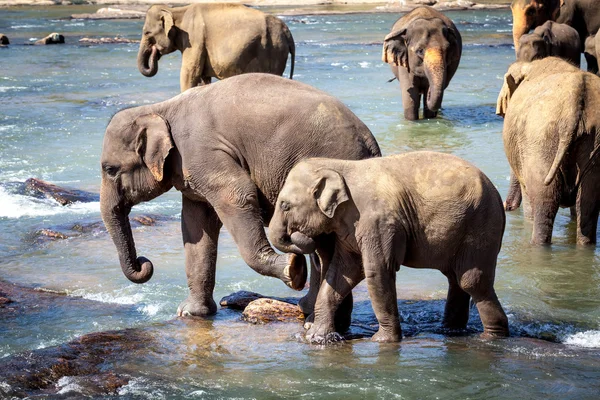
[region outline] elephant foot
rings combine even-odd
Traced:
[[[372,341],[382,343],[391,343],[400,342],[402,338],[401,330],[395,331],[391,331],[393,332],[383,330],[380,328],[377,333],[375,333],[371,339]]]
[[[304,289],[307,279],[307,273],[308,275],[306,260],[304,256],[295,254],[288,254],[288,260],[286,265],[283,271],[283,276],[282,280],[286,285],[295,290],[299,291]]]
[[[506,331],[484,331],[481,335],[480,333],[480,338],[485,339],[496,339],[507,338],[510,334]]]
[[[507,199],[503,204],[505,211],[513,211],[519,208],[520,204],[514,201],[511,201]]]
[[[314,308],[314,299],[311,299],[310,293],[300,299],[298,303],[298,306],[302,313],[307,317],[313,314]]]
[[[308,330],[305,336],[308,342],[312,344],[325,345],[343,342],[344,338],[338,333],[327,328],[323,327],[319,327],[312,323],[311,322],[311,326]]]
[[[180,317],[203,317],[210,316],[216,314],[217,310],[217,306],[212,298],[207,301],[202,302],[192,298],[190,295],[189,297],[180,304],[177,311],[177,315]]]
[[[303,326],[305,330],[310,330],[312,327],[314,323],[314,313],[312,313],[306,317],[305,320],[304,324]]]

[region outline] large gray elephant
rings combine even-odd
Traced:
[[[390,65],[393,73],[399,81],[402,92],[402,99],[405,118],[409,120],[418,120],[421,97],[423,95],[424,118],[434,118],[441,106],[444,92],[457,69],[460,61],[462,50],[462,40],[457,28],[450,19],[431,7],[422,6],[416,8],[396,21],[393,26],[391,32],[384,38],[382,60]]]
[[[302,158],[317,156],[350,159],[361,159],[380,155],[378,144],[367,127],[345,106],[335,98],[307,85],[270,74],[242,74],[209,86],[194,88],[164,102],[122,110],[112,118],[106,130],[101,157],[102,181],[100,202],[102,217],[117,248],[122,269],[126,277],[136,283],[145,283],[154,272],[150,260],[137,256],[128,216],[133,205],[153,199],[174,187],[182,193],[182,229],[186,259],[186,271],[191,295],[179,306],[178,315],[206,316],[217,312],[213,296],[218,237],[222,224],[226,227],[236,243],[245,262],[260,274],[279,278],[294,289],[303,290],[307,275],[304,256],[276,254],[267,240],[264,227],[270,221],[276,198],[289,170]]]
[[[505,226],[505,217],[500,196],[491,181],[475,166],[453,155],[431,152],[413,152],[379,159],[355,161],[323,159],[312,159],[300,162],[291,170],[279,195],[269,229],[269,236],[274,246],[284,252],[313,253],[324,234],[332,237],[329,250],[318,254],[329,254],[322,262],[321,284],[316,298],[313,323],[308,325],[307,339],[320,343],[336,339],[334,315],[341,302],[361,280],[366,278],[368,290],[379,325],[373,341],[392,342],[400,341],[402,337],[397,305],[396,273],[401,266],[438,269],[448,278],[449,288],[443,324],[450,329],[465,329],[468,319],[470,297],[476,305],[484,326],[484,336],[508,336],[508,321],[494,290],[496,264]]]
[[[182,63],[180,75],[180,86],[182,92],[194,86],[210,83],[211,78],[223,79],[244,73],[261,72],[282,75],[286,67],[288,53],[291,54],[291,63],[290,78],[293,77],[295,50],[294,40],[286,24],[278,18],[240,4],[224,3],[194,4],[183,7],[169,8],[157,5],[151,7],[147,12],[138,57],[138,67],[143,76],[152,77],[158,72],[158,61],[161,56],[179,50],[182,54]]]
[[[596,244],[596,231],[600,205],[600,166],[597,162],[600,138],[600,78],[590,73],[584,72],[569,63],[553,56],[529,63],[517,62],[511,65],[504,79],[504,84],[498,98],[497,114],[505,116],[503,132],[504,147],[511,169],[511,183],[506,202],[506,210],[516,209],[521,203],[521,194],[525,194],[530,200],[534,226],[531,241],[535,244],[551,244],[554,219],[560,207],[575,207],[577,222],[577,243],[582,244]]]
[[[552,21],[548,21],[536,28],[532,33],[523,35],[519,40],[519,49],[517,53],[517,60],[527,62],[547,57],[553,56],[561,58],[579,67],[581,58],[580,43],[579,35],[575,29],[565,24],[559,24]]]

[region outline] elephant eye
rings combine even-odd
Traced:
[[[418,57],[423,58],[424,56],[424,49],[422,48],[420,48],[415,50],[415,53]]]
[[[287,201],[283,201],[280,203],[280,207],[282,211],[289,211],[290,207],[289,203],[285,202]]]
[[[108,175],[111,177],[115,177],[119,171],[119,168],[115,166],[109,165],[105,165],[104,164],[103,169],[106,173]]]

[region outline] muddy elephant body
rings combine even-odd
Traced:
[[[497,113],[505,116],[503,132],[504,147],[511,169],[511,186],[507,199],[507,210],[519,207],[522,192],[528,197],[532,208],[533,223],[532,244],[550,244],[555,216],[560,207],[574,207],[577,220],[577,243],[582,244],[595,244],[598,215],[600,210],[600,165],[597,161],[599,149],[597,144],[600,140],[600,78],[590,73],[585,72],[560,59],[551,57],[529,63],[516,62],[510,67],[498,100]]]
[[[279,195],[269,230],[271,242],[282,251],[311,252],[315,247],[323,265],[322,280],[315,303],[314,320],[307,333],[309,339],[317,342],[327,340],[335,330],[334,314],[341,301],[361,280],[366,279],[369,293],[380,328],[372,340],[381,341],[399,341],[401,337],[396,290],[396,273],[401,266],[438,269],[448,278],[449,288],[443,324],[448,328],[465,329],[468,318],[470,297],[477,306],[487,335],[508,335],[508,322],[493,288],[497,260],[505,225],[505,217],[500,196],[491,181],[476,167],[455,156],[432,152],[412,152],[406,154],[359,161],[320,159],[305,160],[292,169]],[[327,252],[320,243],[324,234],[329,236],[331,244]]]
[[[462,51],[462,40],[457,28],[451,20],[431,7],[423,6],[416,8],[396,21],[391,32],[384,38],[382,60],[391,66],[392,71],[400,83],[404,113],[405,118],[409,120],[418,120],[420,104],[423,95],[424,118],[434,118],[441,106],[444,91],[458,68]]]
[[[158,61],[161,56],[179,50],[182,54],[182,63],[180,75],[180,86],[182,91],[195,86],[210,83],[211,78],[223,79],[244,73],[259,72],[283,75],[289,54],[291,54],[290,79],[293,75],[295,52],[295,45],[291,33],[285,23],[276,17],[239,4],[225,3],[216,4],[194,4],[184,7],[168,8],[164,6],[153,6],[147,11],[138,57],[138,68],[143,75],[150,77],[158,72]]]
[[[534,28],[540,26],[549,20],[568,25],[572,27],[578,32],[580,40],[579,50],[584,53],[586,39],[597,32],[600,27],[600,8],[597,0],[512,0],[511,8],[513,19],[513,38],[516,52],[518,53],[520,38]],[[598,63],[596,57],[590,54],[585,54],[586,59],[588,66],[588,72],[598,73]]]
[[[580,53],[580,40],[579,35],[575,29],[565,24],[559,24],[552,21],[548,21],[536,28],[533,33],[523,35],[519,40],[519,49],[517,55],[517,61],[530,62],[534,60],[552,56],[561,58],[579,67],[581,58]]]
[[[204,316],[216,313],[216,305],[212,297],[215,281],[218,235],[223,224],[230,232],[245,262],[260,274],[279,278],[294,289],[301,290],[306,280],[306,264],[303,256],[276,254],[267,240],[264,227],[270,220],[278,193],[288,172],[294,164],[305,157],[322,156],[346,159],[360,159],[380,155],[379,147],[369,130],[351,111],[335,98],[305,84],[268,74],[244,74],[208,86],[195,88],[164,102],[120,111],[113,117],[106,130],[101,158],[102,170],[101,209],[102,217],[117,248],[122,269],[127,278],[140,284],[151,278],[153,267],[150,261],[137,255],[127,215],[133,205],[155,198],[174,187],[182,193],[182,229],[186,259],[186,271],[191,295],[179,306],[178,315]]]

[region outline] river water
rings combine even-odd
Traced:
[[[91,12],[91,7],[56,7],[52,8],[11,8],[0,11],[0,31],[9,36],[12,44],[0,52],[0,278],[23,285],[48,289],[103,302],[130,305],[121,311],[89,315],[61,310],[28,316],[0,327],[0,358],[63,343],[88,332],[140,327],[160,333],[163,347],[129,355],[117,365],[135,378],[118,393],[133,398],[277,398],[284,396],[311,398],[597,398],[600,391],[600,251],[575,247],[575,226],[565,209],[559,213],[554,230],[554,244],[548,249],[528,245],[532,227],[519,211],[508,214],[504,241],[498,264],[496,289],[511,323],[511,339],[487,341],[478,338],[481,327],[475,309],[465,336],[446,336],[439,327],[448,282],[438,271],[402,268],[396,279],[406,338],[399,345],[377,345],[366,338],[351,340],[340,346],[321,348],[298,341],[301,324],[254,326],[241,322],[237,313],[221,309],[215,317],[203,322],[173,321],[177,306],[187,293],[179,218],[180,196],[174,191],[134,209],[134,213],[166,216],[157,226],[134,229],[139,254],[152,258],[156,269],[153,279],[145,285],[133,285],[122,276],[114,246],[106,233],[96,232],[60,241],[38,243],[32,233],[42,228],[58,228],[100,220],[98,202],[61,206],[56,202],[31,198],[17,191],[18,183],[34,176],[63,186],[97,192],[100,186],[99,158],[104,130],[112,114],[123,108],[162,101],[179,93],[180,53],[162,57],[156,77],[144,78],[136,68],[137,44],[82,46],[77,43],[82,36],[139,38],[143,21],[90,21],[62,19],[74,12]],[[385,155],[423,149],[452,153],[473,162],[486,173],[505,197],[510,173],[501,141],[502,120],[493,113],[504,73],[514,57],[510,33],[511,18],[508,10],[448,12],[462,34],[464,46],[460,67],[445,94],[442,114],[432,121],[408,122],[403,119],[400,91],[387,65],[381,62],[381,41],[398,16],[393,14],[362,14],[283,17],[295,37],[297,52],[295,78],[339,97],[371,128]],[[229,235],[224,231],[220,242],[215,299],[241,289],[282,297],[298,295],[277,280],[259,276],[243,263]],[[354,318],[368,330],[376,324],[363,284],[356,289]],[[67,44],[59,46],[25,46],[53,31],[64,33]]]

